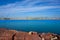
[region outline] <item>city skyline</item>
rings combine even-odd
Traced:
[[[0,0],[0,17],[1,17],[5,18],[3,17],[8,18],[16,18],[23,17],[21,18],[32,17],[60,17],[60,0]]]
[[[29,17],[23,18],[25,17],[21,18],[22,17],[18,18],[0,18],[0,20],[60,20],[60,17]]]

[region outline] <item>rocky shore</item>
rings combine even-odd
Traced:
[[[52,33],[43,33],[31,32],[33,31],[29,32],[25,32],[13,30],[9,30],[1,28],[0,29],[0,40],[60,40],[60,35]]]

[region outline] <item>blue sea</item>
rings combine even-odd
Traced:
[[[60,20],[0,20],[0,28],[4,28],[16,30],[21,31],[26,31],[26,32],[30,31],[43,32],[49,32],[56,33],[60,34]]]

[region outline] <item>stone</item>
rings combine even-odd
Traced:
[[[12,40],[14,35],[15,35],[16,31],[14,30],[0,30],[0,40]]]
[[[26,32],[17,32],[14,37],[14,40],[24,40],[25,38],[24,39],[25,35]]]
[[[49,33],[43,33],[31,32],[25,32],[13,30],[9,30],[1,28],[0,31],[0,40],[53,40],[54,39],[55,40],[60,40],[60,35]],[[54,38],[52,39],[50,38]]]
[[[26,38],[25,36],[26,40],[41,40],[41,39],[37,33],[38,32],[32,32],[31,36],[30,34],[26,34]]]

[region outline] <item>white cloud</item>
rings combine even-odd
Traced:
[[[1,6],[0,7],[0,14],[3,13],[19,13],[24,12],[22,13],[27,12],[32,12],[44,10],[55,8],[60,8],[60,6],[33,6],[34,4],[40,2],[44,2],[44,0],[33,0],[34,1],[30,0],[25,0],[25,1],[13,3]],[[46,1],[48,0],[45,0]]]

